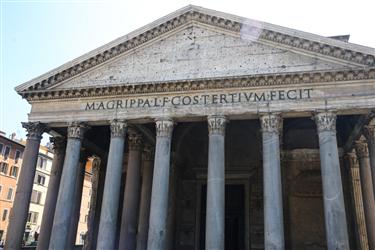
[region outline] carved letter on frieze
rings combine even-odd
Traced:
[[[48,130],[46,124],[45,124],[38,122],[22,122],[22,127],[26,129],[27,131],[27,137],[28,139],[37,140],[41,140],[42,136],[42,134]]]
[[[273,133],[279,134],[282,129],[282,118],[280,114],[274,113],[268,113],[270,114],[265,114],[260,117],[262,131],[264,132]]]
[[[136,150],[138,151],[142,149],[143,143],[143,139],[141,135],[133,129],[129,129],[128,139],[129,141],[129,150]]]
[[[125,121],[115,120],[113,120],[110,125],[111,135],[111,137],[124,137],[126,132],[127,124]]]
[[[89,127],[87,125],[83,123],[74,122],[70,124],[68,128],[68,138],[73,138],[82,140],[84,135],[84,134]]]
[[[156,132],[157,136],[162,137],[171,137],[174,125],[174,122],[169,118],[159,118],[161,119],[156,119]]]
[[[316,113],[314,117],[317,127],[318,133],[325,131],[337,132],[336,131],[336,114],[332,112],[326,111],[327,112],[322,112]]]
[[[208,122],[208,126],[209,134],[219,134],[224,135],[227,121],[226,117],[221,115],[211,115],[213,116],[209,116],[207,120]]]

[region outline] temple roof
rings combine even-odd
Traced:
[[[191,5],[187,6],[161,18],[128,34],[83,55],[48,72],[16,87],[15,90],[24,97],[27,94],[50,90],[72,79],[83,75],[91,71],[108,62],[108,63],[124,55],[126,55],[151,43],[167,37],[171,34],[193,26],[196,27],[211,29],[218,29],[223,33],[227,32],[233,36],[243,37],[263,44],[293,51],[310,56],[313,55],[326,62],[331,62],[333,66],[328,68],[329,70],[346,69],[367,69],[375,67],[375,49],[368,47],[350,43],[345,40],[334,37],[326,37],[279,26],[213,10]],[[75,86],[70,83],[69,88],[78,88],[81,86]],[[182,78],[167,79],[168,80],[187,80]],[[131,83],[136,84],[137,78]],[[157,79],[157,81],[163,81],[163,79]],[[144,81],[150,81],[148,78]]]

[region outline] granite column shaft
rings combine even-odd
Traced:
[[[10,250],[17,249],[21,249],[21,246],[24,234],[28,213],[36,169],[37,162],[40,143],[43,133],[46,129],[45,125],[37,122],[35,123],[30,122],[21,124],[28,131],[27,137],[25,151],[24,149],[21,171],[18,180],[16,193],[14,199],[12,211],[11,211],[5,247]]]
[[[122,169],[123,167],[123,160],[125,136],[126,130],[126,122],[114,120],[111,124],[111,139],[106,172],[103,196],[100,219],[99,230],[97,244],[97,249],[114,249],[116,244],[116,231],[118,212],[120,193]]]
[[[153,177],[150,211],[149,227],[147,249],[152,250],[165,250],[166,231],[166,227],[168,204],[170,165],[171,143],[172,134],[174,122],[168,118],[156,119],[156,144]]]
[[[142,137],[133,130],[131,129],[129,132],[129,149],[127,170],[126,177],[124,197],[122,216],[119,244],[119,249],[132,250],[136,249],[136,245],[137,227],[139,211],[140,190],[141,180],[141,168],[142,146]]]
[[[280,161],[280,133],[282,130],[282,118],[277,114],[265,114],[260,117],[262,130],[263,160],[263,182],[264,188],[263,192],[264,206],[264,226],[265,248],[267,250],[283,250],[285,246],[284,239],[283,213],[282,190],[281,168]]]
[[[315,117],[319,140],[319,144],[321,167],[323,192],[325,223],[327,246],[328,250],[340,249],[345,250],[349,249],[349,244],[345,208],[343,193],[339,159],[336,135],[336,116],[333,112],[325,111],[316,114]]]
[[[48,184],[48,189],[44,207],[43,212],[42,221],[40,230],[40,234],[38,238],[37,250],[41,250],[48,249],[51,233],[55,211],[61,177],[64,161],[66,146],[66,139],[62,137],[54,137],[50,139],[53,144],[54,154],[53,160],[52,162],[51,173]]]
[[[68,138],[63,169],[55,213],[51,235],[49,249],[53,249],[60,250],[70,248],[68,241],[69,231],[75,198],[74,192],[75,192],[76,181],[78,172],[77,170],[80,157],[81,145],[84,133],[87,128],[84,124],[74,123],[68,127]]]
[[[206,207],[206,233],[205,246],[207,250],[224,250],[225,214],[225,130],[227,119],[223,116],[208,116],[209,143],[208,156],[207,194]]]

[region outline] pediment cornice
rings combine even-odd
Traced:
[[[254,29],[255,30],[261,28],[258,39],[276,43],[293,48],[311,53],[316,53],[348,62],[366,67],[370,67],[375,66],[375,51],[371,53],[371,48],[364,47],[306,33],[300,32],[270,24],[262,23],[258,24],[251,22],[251,25],[245,22],[247,19],[194,6],[188,6],[132,33],[116,40],[115,41],[62,66],[28,82],[16,87],[16,91],[23,96],[33,96],[36,91],[46,90],[57,84],[67,80],[115,57],[136,48],[141,45],[181,26],[190,23],[197,22],[227,30],[233,32],[241,32],[242,25],[249,25],[248,30]],[[132,88],[132,86],[121,86],[122,89]],[[53,91],[47,91],[46,93],[55,92]],[[149,88],[148,84],[145,88]]]
[[[375,80],[375,67],[367,69],[355,70],[327,71],[313,71],[284,74],[255,75],[205,79],[184,80],[163,82],[142,83],[130,85],[115,85],[85,88],[38,90],[29,91],[24,93],[20,93],[22,97],[30,101],[46,100],[51,99],[65,99],[82,98],[104,96],[118,96],[136,94],[143,94],[173,92],[194,91],[216,89],[240,88],[253,87],[282,86],[304,84],[314,84],[334,82],[341,82],[371,80]]]

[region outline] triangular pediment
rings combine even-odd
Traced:
[[[351,69],[361,69],[375,66],[375,53],[374,49],[345,42],[260,22],[194,6],[188,6],[93,51],[41,76],[19,86],[15,89],[21,94],[38,91],[70,89],[114,85],[125,85],[203,79],[233,77],[255,75],[262,75],[318,71],[333,71]]]
[[[133,84],[197,79],[218,78],[249,75],[284,73],[323,70],[333,70],[349,68],[350,65],[322,59],[316,56],[303,54],[284,48],[241,37],[223,33],[220,29],[213,30],[196,24],[159,39],[151,44],[134,50],[85,73],[53,87],[59,89],[81,88],[125,84]]]

